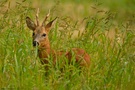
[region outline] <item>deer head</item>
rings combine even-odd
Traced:
[[[36,15],[36,23],[33,21],[28,17],[26,17],[26,23],[29,29],[33,31],[33,37],[32,35],[33,39],[33,46],[37,46],[42,47],[49,43],[48,34],[52,25],[52,24],[55,20],[56,18],[48,23],[48,24],[45,25],[45,23],[50,14],[50,12],[46,15],[44,20],[43,21],[41,25],[40,25],[38,17],[39,10],[38,8]]]

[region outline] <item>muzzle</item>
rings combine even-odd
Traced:
[[[40,44],[36,41],[33,41],[33,45],[34,47],[39,45]]]

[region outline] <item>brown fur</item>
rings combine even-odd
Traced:
[[[56,58],[59,57],[60,57],[64,55],[69,61],[69,63],[73,61],[71,61],[73,56],[74,55],[76,56],[74,56],[76,60],[77,61],[75,62],[80,64],[80,66],[85,66],[89,67],[90,63],[90,58],[89,54],[85,52],[85,50],[78,48],[73,48],[69,51],[66,52],[62,51],[56,51],[49,49],[44,49],[44,51],[42,47],[42,50],[38,50],[39,56],[39,57],[42,61],[40,62],[43,64],[48,64],[48,60],[47,60],[50,55],[54,56],[53,57],[53,61],[55,65],[56,61],[56,60],[60,60]]]

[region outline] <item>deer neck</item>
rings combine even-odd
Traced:
[[[48,58],[49,54],[50,56],[51,50],[50,43],[48,39],[47,43],[44,44],[40,47],[38,49],[39,58],[42,58],[40,59],[44,58]]]

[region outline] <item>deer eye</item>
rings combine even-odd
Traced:
[[[41,36],[45,37],[47,35],[45,33]]]
[[[33,33],[33,36],[35,36],[35,33]]]

